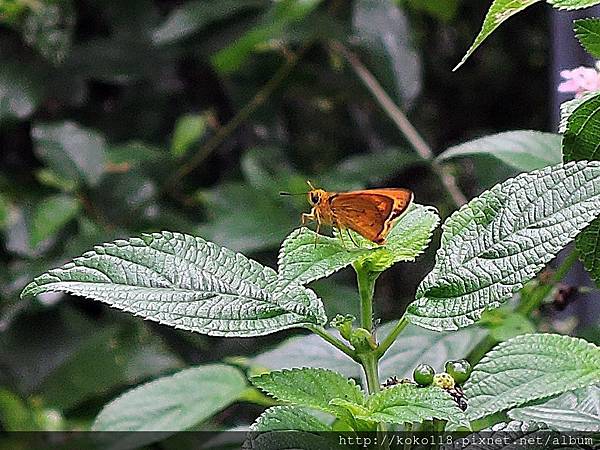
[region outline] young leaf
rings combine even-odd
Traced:
[[[423,388],[412,384],[401,384],[384,390],[370,396],[367,402],[368,414],[355,416],[359,419],[374,422],[383,422],[400,424],[407,423],[418,423],[425,420],[438,419],[446,420],[453,423],[467,425],[464,414],[458,407],[450,395],[440,388],[432,386]]]
[[[33,127],[31,133],[34,143],[34,150],[38,157],[45,161],[48,167],[62,178],[78,183],[84,182],[91,186],[97,185],[105,169],[106,159],[106,143],[104,137],[95,131],[81,126],[75,123],[66,121],[57,123],[45,124],[38,124]]]
[[[142,385],[125,393],[105,406],[96,418],[92,426],[92,431],[163,431],[172,433],[136,433],[123,435],[125,439],[130,438],[139,446],[162,439],[169,434],[187,429],[209,418],[237,400],[247,387],[245,378],[239,370],[222,364],[215,364],[186,369],[181,371],[172,376],[164,377]],[[124,445],[123,441],[118,443]]]
[[[549,334],[530,334],[518,336],[498,345],[478,363],[465,386],[465,393],[469,401],[468,416],[472,420],[540,399],[592,384],[600,381],[600,348],[581,339],[565,336]]]
[[[374,256],[385,259],[388,267],[397,262],[404,261],[412,261],[423,252],[430,240],[433,230],[437,227],[439,218],[434,208],[415,204],[400,218],[388,236],[385,245],[377,246],[355,235],[355,240],[366,247],[356,248],[346,234],[344,245],[340,238],[331,238],[319,235],[305,228],[296,230],[286,238],[282,245],[279,255],[279,274],[282,278],[293,281],[299,284],[304,284],[329,275],[355,262],[370,256]]]
[[[479,319],[484,310],[496,308],[509,299],[586,226],[600,213],[600,162],[582,162],[554,166],[521,175],[495,186],[470,202],[449,218],[444,224],[441,244],[434,268],[417,288],[416,300],[408,307],[408,319],[417,325],[436,330],[454,330],[470,325]]]
[[[277,406],[266,409],[258,418],[251,427],[251,431],[261,432],[289,430],[308,431],[318,431],[320,432],[331,431],[331,427],[318,420],[315,416],[310,414],[300,407],[294,406]]]
[[[494,0],[485,17],[481,30],[475,39],[473,43],[461,60],[454,69],[455,70],[462,66],[475,50],[480,46],[483,41],[505,21],[509,18],[533,4],[541,0]]]
[[[475,155],[486,155],[491,156],[521,171],[529,171],[560,163],[562,159],[561,146],[561,137],[557,134],[526,130],[519,130],[500,133],[483,137],[449,148],[437,157],[440,161],[458,157]]]
[[[563,141],[563,152],[565,161],[589,160],[600,160],[600,149],[598,145],[600,141],[600,93],[586,98],[579,103],[568,118]],[[600,285],[600,219],[596,219],[576,238],[576,246],[581,260],[595,282]]]
[[[334,399],[342,399],[360,405],[364,404],[364,395],[359,386],[355,384],[353,380],[349,380],[333,371],[313,368],[304,368],[267,373],[250,379],[254,385],[278,400],[323,411],[335,415],[339,415],[339,408],[330,402]]]
[[[162,232],[102,245],[60,268],[52,270],[38,277],[23,290],[22,297],[53,291],[66,292],[102,301],[112,306],[158,322],[178,328],[216,336],[258,336],[305,324],[324,324],[326,320],[321,302],[312,291],[286,281],[279,280],[275,271],[243,256],[199,238],[178,233]]]
[[[600,20],[597,18],[585,18],[585,19],[574,20],[574,30],[577,38],[581,44],[594,58],[599,59],[600,57]]]
[[[596,385],[586,387],[567,392],[544,403],[513,409],[508,412],[509,417],[514,420],[518,420],[526,422],[543,422],[555,430],[568,432],[573,431],[600,432],[600,387]]]
[[[202,115],[188,114],[190,115],[185,115],[178,119],[176,123],[171,144],[171,152],[173,156],[178,157],[184,156],[191,146],[199,140],[203,136],[206,129],[206,118]]]

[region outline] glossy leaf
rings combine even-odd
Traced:
[[[98,183],[105,170],[106,159],[106,141],[98,132],[83,127],[73,122],[66,121],[56,123],[38,124],[33,127],[31,134],[35,145],[34,149],[38,157],[45,161],[48,166],[61,177],[77,182],[82,182],[93,186]]]
[[[274,271],[231,251],[196,237],[177,233],[163,232],[102,245],[67,264],[38,277],[23,290],[22,297],[55,291],[67,292],[102,301],[112,306],[173,327],[216,336],[252,336],[269,334],[279,330],[310,323],[321,324],[326,321],[321,302],[312,291],[279,279]]]
[[[577,38],[581,44],[594,58],[599,59],[600,57],[600,19],[594,18],[585,18],[585,19],[574,20],[574,30]]]
[[[449,148],[438,157],[439,161],[458,157],[484,155],[493,157],[521,171],[529,171],[560,163],[562,159],[561,146],[561,138],[558,134],[526,130],[519,130],[500,133],[483,137]]]
[[[518,421],[544,423],[553,429],[566,432],[573,431],[600,432],[600,388],[597,384],[569,392],[542,403],[513,409],[508,412],[509,417]]]
[[[509,299],[567,244],[600,213],[600,162],[579,162],[559,165],[520,175],[492,188],[470,202],[449,218],[443,226],[443,233],[434,268],[418,287],[415,302],[408,306],[408,319],[416,324],[436,330],[455,330],[469,325],[478,320],[486,309],[496,308]]]
[[[472,420],[530,402],[600,382],[600,348],[581,339],[551,334],[529,334],[516,337],[500,344],[487,354],[475,367],[465,386],[465,393],[469,401],[468,416]]]
[[[383,246],[378,246],[357,236],[353,239],[360,245],[365,247],[357,248],[351,241],[348,236],[334,238],[318,235],[305,227],[296,230],[286,238],[282,245],[279,255],[279,274],[282,278],[303,284],[325,277],[357,261],[367,258],[374,258],[384,260],[387,267],[401,261],[414,261],[416,257],[424,251],[431,238],[431,234],[438,224],[439,218],[434,208],[414,204],[395,224]]]

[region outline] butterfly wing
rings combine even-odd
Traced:
[[[381,189],[366,190],[335,194],[329,200],[331,210],[334,220],[339,227],[352,229],[371,241],[378,243],[383,243],[395,220],[408,208],[413,196],[412,191],[405,189],[396,189],[388,188]]]

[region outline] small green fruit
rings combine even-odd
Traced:
[[[455,380],[449,374],[444,372],[444,373],[435,374],[433,378],[433,385],[439,387],[443,389],[450,389],[454,388],[455,384]]]
[[[413,374],[413,378],[415,382],[421,386],[427,386],[431,385],[434,379],[435,372],[433,368],[429,365],[425,364],[420,364],[414,369]]]
[[[469,362],[463,359],[459,360],[446,362],[445,367],[445,371],[453,378],[456,383],[461,384],[467,381],[471,373],[472,368]]]

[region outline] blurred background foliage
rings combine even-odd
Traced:
[[[279,242],[299,224],[299,214],[309,208],[304,197],[279,197],[279,191],[305,192],[307,180],[330,191],[383,186],[404,186],[415,190],[417,203],[436,205],[444,218],[456,207],[427,161],[421,159],[361,82],[356,70],[338,49],[341,44],[364,64],[437,153],[449,146],[483,134],[510,129],[548,129],[551,119],[547,100],[549,75],[547,18],[537,6],[511,20],[511,31],[496,33],[458,73],[451,72],[477,32],[489,4],[476,0],[204,0],[180,1],[0,0],[0,427],[5,430],[86,428],[101,406],[132,385],[192,364],[259,352],[293,332],[255,339],[220,339],[184,333],[125,315],[95,302],[58,295],[21,302],[17,294],[31,278],[86,251],[95,244],[148,231],[175,230],[202,236],[275,267]],[[385,273],[378,284],[376,314],[386,320],[398,317],[433,262],[432,249],[414,264],[403,264]],[[481,159],[452,167],[467,198],[514,173],[496,161]],[[324,300],[329,315],[356,310],[354,279],[349,270],[313,285]],[[232,407],[215,419],[219,424],[252,418],[259,409]]]

